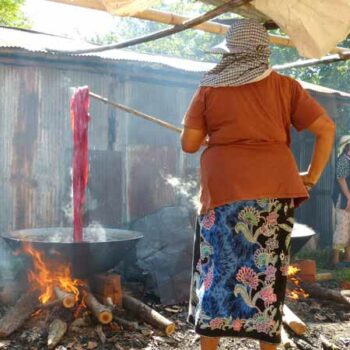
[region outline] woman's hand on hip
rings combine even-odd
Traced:
[[[315,185],[316,183],[310,176],[308,172],[304,172],[306,173],[300,173],[300,175],[304,185],[309,192]]]

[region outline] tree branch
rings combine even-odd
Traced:
[[[100,46],[95,48],[79,50],[70,51],[62,50],[57,50],[47,49],[48,52],[56,53],[69,54],[82,54],[99,52],[116,49],[120,49],[155,40],[175,34],[210,20],[230,10],[231,11],[233,7],[238,7],[244,4],[253,1],[251,0],[231,0],[226,3],[215,8],[216,9],[211,10],[204,14],[184,22],[180,25],[176,25],[171,28],[159,31],[140,37],[115,44]]]

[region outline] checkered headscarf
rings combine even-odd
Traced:
[[[268,68],[269,64],[268,62],[270,54],[268,33],[262,25],[255,21],[250,19],[242,19],[234,21],[227,33],[225,43],[215,47],[211,52],[224,54],[222,60],[212,69],[205,74],[201,82],[200,86],[218,87],[223,86],[237,86],[245,84],[255,79],[263,74]]]

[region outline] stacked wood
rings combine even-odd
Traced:
[[[63,306],[68,309],[74,307],[76,303],[76,299],[74,294],[64,291],[58,287],[53,288],[57,298],[57,299],[61,301]]]
[[[305,323],[286,305],[284,305],[283,308],[283,314],[282,319],[283,323],[296,333],[298,336],[303,335],[307,330],[308,329]]]
[[[57,318],[52,321],[52,322],[49,327],[48,332],[48,342],[47,340],[48,349],[54,349],[56,346],[60,341],[66,332],[68,327],[67,328],[67,323],[58,318]]]
[[[160,329],[167,335],[171,335],[175,330],[175,323],[169,320],[156,311],[140,301],[128,295],[123,295],[123,307],[133,312],[138,315],[141,319],[150,324]]]
[[[91,311],[98,321],[103,324],[107,324],[111,322],[113,318],[112,312],[111,312],[110,308],[109,308],[102,304],[89,292],[85,292],[84,299],[86,305]]]
[[[7,337],[19,328],[30,316],[37,308],[39,304],[38,297],[38,293],[34,292],[28,292],[21,296],[13,307],[9,309],[9,310],[3,317],[0,321],[0,337]]]

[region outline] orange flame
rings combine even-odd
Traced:
[[[308,298],[309,296],[301,287],[300,279],[296,276],[300,271],[300,269],[294,266],[290,265],[288,269],[288,277],[289,281],[293,284],[294,288],[291,290],[287,288],[287,297],[290,299],[297,300],[303,298]]]
[[[32,257],[33,261],[33,270],[28,272],[28,279],[33,289],[39,289],[42,294],[39,297],[40,303],[45,304],[54,298],[54,288],[58,287],[66,292],[74,294],[76,302],[79,297],[79,291],[78,287],[84,285],[83,281],[71,278],[71,269],[69,264],[61,264],[46,258],[42,252],[36,250],[29,244],[25,244],[23,247],[24,252]]]

